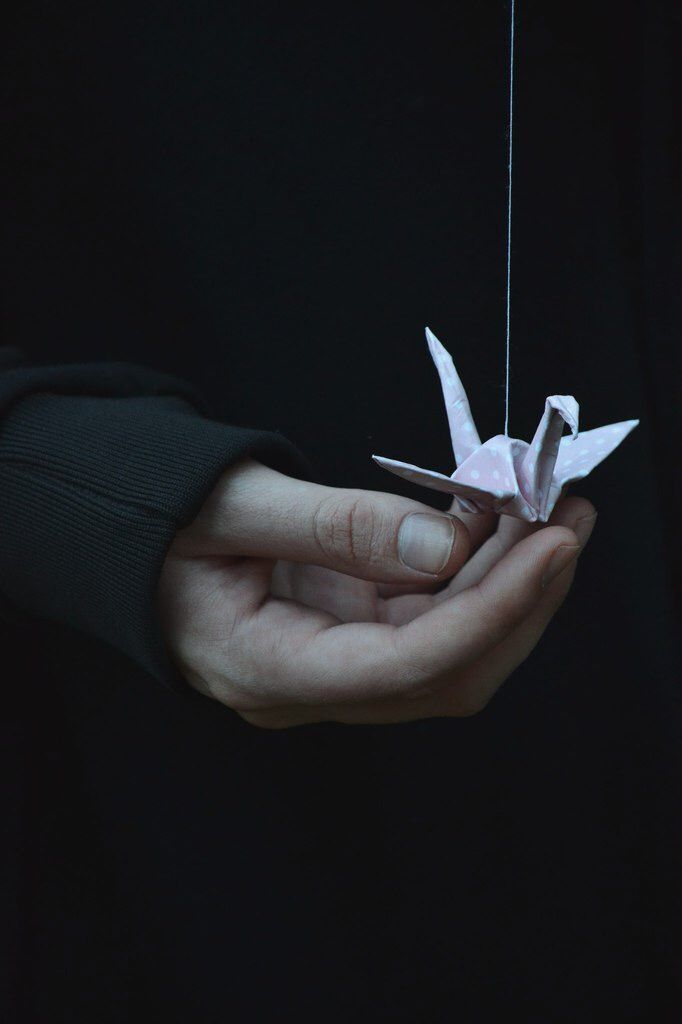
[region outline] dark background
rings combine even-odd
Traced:
[[[8,638],[33,684],[7,732],[24,758],[36,832],[25,838],[28,885],[44,922],[27,928],[19,970],[24,981],[38,975],[40,1020],[120,1019],[143,1008],[149,1019],[217,1021],[219,1005],[236,1020],[277,1020],[276,1008],[338,1020],[498,1020],[512,1004],[526,1021],[677,1019],[680,680],[675,667],[674,570],[679,493],[680,10],[673,2],[554,5],[529,0],[518,5],[513,256],[511,434],[529,439],[549,393],[575,394],[585,428],[639,416],[640,427],[580,488],[601,513],[572,594],[538,649],[480,717],[381,727],[312,726],[283,733],[260,733],[217,706],[169,697],[119,655],[51,626]],[[202,3],[23,4],[6,37],[13,188],[8,213],[5,339],[39,361],[128,360],[175,373],[197,384],[226,422],[278,429],[303,448],[323,481],[440,499],[385,475],[369,460],[373,451],[450,473],[452,458],[438,381],[422,336],[427,322],[454,355],[482,437],[503,429],[508,5],[501,3]]]

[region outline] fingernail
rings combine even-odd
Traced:
[[[542,581],[542,587],[545,588],[573,561],[581,549],[581,545],[560,545],[553,553],[546,567]]]
[[[402,521],[398,536],[398,554],[401,562],[407,567],[431,575],[439,573],[449,560],[455,539],[456,533],[453,519],[442,515],[423,513],[411,513]]]
[[[597,519],[597,512],[584,516],[577,521],[574,527],[574,532],[578,538],[581,548],[584,547],[589,539]]]

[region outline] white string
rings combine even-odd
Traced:
[[[509,138],[508,161],[508,205],[507,228],[507,267],[506,290],[506,367],[505,390],[505,421],[504,434],[508,437],[509,411],[510,363],[510,315],[511,293],[511,237],[512,215],[512,163],[513,141],[513,103],[514,69],[515,17],[515,0],[511,0],[510,51],[509,98]]]

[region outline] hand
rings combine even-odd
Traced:
[[[568,497],[559,502],[549,525],[543,527],[492,514],[440,513],[416,501],[385,493],[331,488],[297,480],[248,459],[225,471],[194,521],[176,534],[164,564],[159,587],[159,610],[169,650],[192,687],[232,708],[247,721],[260,727],[281,728],[313,722],[389,723],[432,717],[471,715],[482,709],[509,674],[530,654],[571,587],[578,555],[591,533],[596,514],[589,501]]]

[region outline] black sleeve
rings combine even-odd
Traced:
[[[155,611],[155,590],[165,555],[177,529],[190,523],[225,467],[247,454],[296,477],[310,477],[308,462],[288,440],[274,433],[230,426],[208,418],[202,399],[184,382],[142,367],[118,363],[27,367],[16,349],[0,349],[0,614],[17,622],[36,617],[69,625],[100,638],[130,656],[158,680],[176,689],[186,686],[167,655]]]

